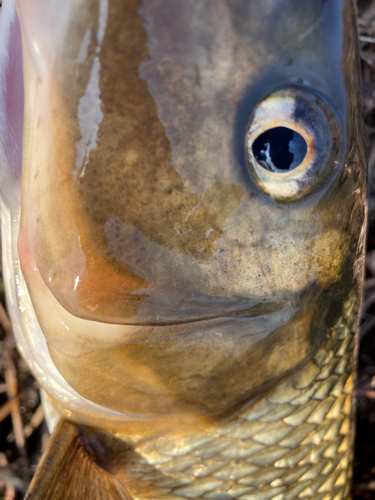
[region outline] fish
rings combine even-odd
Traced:
[[[0,13],[1,52],[0,57],[0,185],[4,276],[10,313],[18,346],[40,384],[52,436],[26,496],[27,500],[92,499],[178,500],[184,498],[230,500],[349,499],[353,457],[353,394],[358,313],[360,308],[366,211],[366,169],[361,108],[361,86],[355,10],[352,0],[81,0],[4,0]]]

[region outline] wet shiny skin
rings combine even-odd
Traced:
[[[94,412],[56,402],[59,411],[81,423],[129,432],[157,434],[166,428],[174,433],[217,429],[223,420],[299,372],[322,350],[343,313],[344,304],[360,279],[363,240],[365,171],[361,132],[357,50],[353,9],[349,0],[311,1],[306,5],[297,0],[239,1],[73,0],[64,8],[38,0],[33,7],[19,0],[18,9],[23,37],[25,100],[23,191],[18,249],[22,271],[50,355],[58,371],[77,395],[119,414],[107,424]],[[281,89],[301,89],[324,101],[331,113],[332,148],[344,154],[308,195],[281,202],[263,192],[247,163],[245,140],[252,114],[261,100]],[[47,18],[52,29],[42,29]],[[50,396],[58,400],[50,386]]]

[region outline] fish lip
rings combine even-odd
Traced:
[[[229,316],[227,315],[219,317],[174,323],[153,324],[149,323],[145,324],[138,324],[128,325],[133,327],[126,339],[126,343],[150,343],[164,341],[172,341],[184,338],[197,339],[202,336],[213,338],[215,342],[225,342],[231,338],[235,338],[239,341],[247,339],[253,338],[252,343],[265,338],[274,331],[285,325],[293,317],[295,310],[290,307],[286,307],[279,311],[274,313],[248,317],[244,316]]]
[[[204,323],[210,322],[233,321],[233,322],[240,321],[255,320],[264,319],[271,314],[270,313],[266,314],[255,315],[247,316],[243,315],[239,316],[234,313],[231,315],[225,314],[221,315],[209,316],[202,318],[197,318],[184,320],[170,321],[157,322],[149,321],[143,321],[131,323],[124,323],[124,325],[139,327],[151,327],[155,328],[162,327],[185,326],[184,325]]]
[[[257,319],[268,317],[276,313],[281,313],[282,311],[295,310],[294,297],[285,297],[278,300],[254,302],[246,308],[239,308],[228,311],[228,307],[223,304],[223,313],[207,314],[200,316],[197,314],[189,314],[189,310],[184,314],[176,315],[175,319],[161,318],[159,319],[155,318],[148,320],[147,315],[152,318],[152,314],[145,312],[144,316],[140,315],[118,322],[118,318],[102,317],[98,317],[97,320],[99,322],[132,326],[149,327],[166,327],[181,326],[191,324],[196,324],[205,322],[222,321],[231,321]]]

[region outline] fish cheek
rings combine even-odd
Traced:
[[[238,405],[255,396],[258,391],[266,389],[278,379],[301,363],[308,355],[310,351],[310,344],[308,340],[308,333],[311,326],[313,315],[311,310],[302,314],[298,314],[283,326],[269,333],[266,338],[253,344],[244,342],[234,336],[231,345],[224,345],[219,338],[213,339],[202,345],[196,345],[187,351],[190,355],[186,356],[184,348],[174,355],[175,363],[167,363],[166,359],[157,364],[152,363],[154,371],[166,385],[171,380],[173,392],[177,400],[185,402],[196,408],[203,408],[206,414],[212,416],[221,415],[231,411]],[[164,351],[160,351],[161,355],[155,357],[162,357]]]
[[[274,384],[276,380],[295,369],[310,355],[311,347],[308,337],[316,311],[312,306],[297,313],[281,327],[269,331],[262,340],[253,340],[246,328],[235,328],[226,336],[219,331],[203,332],[196,335],[188,335],[156,341],[150,338],[144,342],[91,346],[86,353],[80,353],[79,360],[68,352],[63,354],[50,343],[49,348],[52,359],[69,384],[83,396],[97,403],[118,411],[140,414],[176,414],[180,413],[204,415],[208,419],[213,419],[233,410],[238,405],[256,395],[258,391]]]

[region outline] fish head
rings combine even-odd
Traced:
[[[351,8],[343,1],[250,1],[71,0],[64,3],[35,0],[32,4],[21,0],[16,3],[22,33],[24,89],[22,196],[13,212],[21,211],[18,245],[23,297],[29,293],[50,361],[77,397],[122,415],[124,421],[172,422],[174,426],[210,421],[228,414],[303,366],[324,342],[351,292],[358,289],[363,248],[365,170],[359,110],[360,100],[355,44],[344,36],[344,29],[354,32]],[[30,346],[35,335],[25,319],[24,333]],[[52,383],[44,382],[48,393],[57,399]]]

